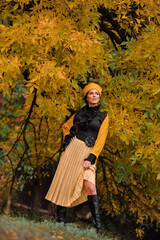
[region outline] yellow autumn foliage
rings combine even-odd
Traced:
[[[6,170],[0,173],[3,178],[2,185],[6,184],[13,189],[25,184],[23,177],[26,171],[29,177],[36,177],[41,179],[49,174],[52,163],[58,160],[61,150],[62,141],[61,134],[61,125],[71,114],[83,105],[81,93],[84,84],[91,81],[98,82],[103,88],[101,103],[102,110],[108,113],[110,118],[110,124],[109,135],[104,149],[99,159],[97,181],[103,209],[109,214],[115,215],[123,212],[124,216],[128,213],[137,216],[141,222],[149,217],[159,223],[160,199],[160,113],[160,44],[160,2],[152,0],[126,0],[120,1],[90,0],[86,1],[82,0],[34,0],[30,1],[18,0],[3,0],[0,4],[0,90],[4,96],[12,96],[16,89],[17,84],[23,85],[24,89],[22,95],[25,100],[23,107],[16,110],[22,120],[17,125],[14,121],[11,125],[9,115],[1,123],[1,129],[6,123],[14,127],[14,132],[8,136],[9,141],[1,141],[0,146],[3,151],[1,159],[5,158],[5,164],[1,164]]]

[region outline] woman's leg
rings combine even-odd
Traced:
[[[97,229],[97,233],[99,237],[100,239],[102,234],[101,225],[99,209],[98,198],[96,189],[95,185],[90,182],[86,180],[84,180],[84,187],[88,195],[88,200],[90,208],[92,215],[95,225],[96,229]]]
[[[84,180],[84,187],[87,193],[87,195],[93,195],[97,194],[96,188],[94,184],[86,180]]]
[[[66,216],[67,208],[59,205],[57,205],[57,221],[61,223],[65,223]]]

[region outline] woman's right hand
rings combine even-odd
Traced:
[[[75,136],[71,138],[70,142],[73,142],[76,138],[76,136]]]

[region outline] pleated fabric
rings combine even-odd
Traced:
[[[69,207],[72,207],[87,201],[87,194],[83,186],[84,179],[87,180],[95,185],[95,172],[96,168],[94,163],[89,169],[85,170],[83,168],[84,159],[88,157],[89,154],[92,149],[92,147],[87,147],[85,143],[78,139],[76,139],[68,145],[66,149],[62,154],[55,174],[50,187],[47,194],[45,198],[50,201],[58,205]]]

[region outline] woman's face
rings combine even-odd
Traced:
[[[88,90],[90,91],[88,92],[86,100],[87,100],[89,106],[92,107],[97,106],[98,103],[100,99],[100,96],[98,90],[94,89],[90,89],[92,90]]]

